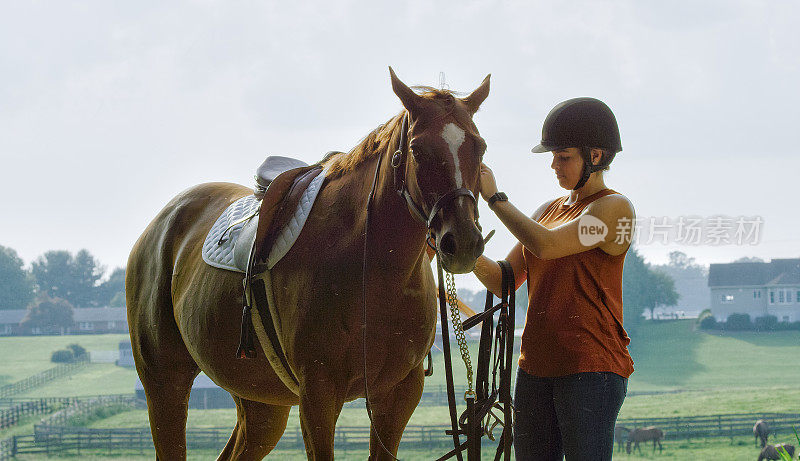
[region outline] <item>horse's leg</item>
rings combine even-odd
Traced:
[[[252,401],[233,396],[237,410],[237,423],[227,444],[217,459],[218,461],[227,460],[262,460],[277,444],[285,429],[291,407],[270,405]]]
[[[185,426],[188,413],[188,401],[193,380],[200,371],[184,344],[172,314],[172,304],[169,289],[159,291],[155,284],[144,286],[152,290],[133,290],[140,285],[126,282],[129,291],[127,299],[131,341],[136,368],[145,392],[152,436],[157,458],[161,461],[186,459],[186,447]],[[129,264],[129,271],[133,272],[138,266]]]
[[[412,370],[403,380],[398,383],[386,394],[370,395],[370,401],[374,428],[370,437],[370,453],[369,460],[391,460],[396,456],[401,438],[404,430],[421,397],[424,385],[424,372],[421,366]]]
[[[308,459],[317,461],[334,459],[334,439],[335,425],[344,403],[343,399],[337,394],[337,387],[326,371],[319,368],[315,370],[307,370],[302,374],[302,380],[300,384],[300,404],[299,408],[301,427]]]
[[[659,453],[663,453],[663,447],[661,443],[660,439],[657,439],[657,440],[659,447]]]

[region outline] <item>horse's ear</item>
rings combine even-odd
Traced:
[[[490,89],[490,80],[491,74],[488,74],[484,79],[479,87],[468,96],[461,100],[472,114],[477,112],[480,106],[487,97]]]
[[[400,80],[390,66],[389,69],[393,91],[401,101],[403,105],[409,112],[413,112],[420,108],[423,98],[417,94]]]

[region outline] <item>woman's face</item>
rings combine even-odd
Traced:
[[[584,161],[580,154],[579,148],[573,147],[552,151],[553,157],[551,166],[554,170],[561,187],[568,190],[573,189],[580,179],[583,171]]]

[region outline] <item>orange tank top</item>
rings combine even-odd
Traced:
[[[626,378],[633,373],[633,363],[627,348],[630,340],[623,326],[622,283],[623,264],[627,250],[618,256],[610,255],[598,247],[587,251],[551,260],[540,260],[527,249],[523,250],[527,273],[529,304],[523,332],[519,365],[525,372],[538,377],[557,377],[582,372],[612,372]],[[605,189],[568,205],[564,204],[569,197],[556,198],[537,221],[547,228],[553,228],[579,217],[591,202],[601,197],[616,193],[610,189]]]

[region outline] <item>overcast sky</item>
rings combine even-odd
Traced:
[[[0,245],[14,248],[27,263],[49,249],[88,250],[109,268],[123,266],[132,245],[155,214],[179,191],[203,181],[228,181],[250,185],[256,168],[267,154],[291,155],[312,163],[329,150],[349,150],[362,136],[402,109],[391,89],[387,67],[391,65],[406,83],[438,86],[441,71],[450,89],[470,92],[491,72],[492,92],[474,120],[489,145],[485,160],[495,171],[500,187],[520,209],[531,213],[540,203],[565,194],[552,173],[549,154],[534,156],[529,149],[539,141],[542,120],[553,105],[570,97],[593,96],[606,101],[618,117],[624,147],[606,177],[606,184],[630,197],[639,217],[675,220],[682,216],[762,218],[758,244],[684,245],[640,242],[638,247],[649,262],[664,263],[670,250],[682,250],[702,263],[727,262],[743,256],[800,257],[800,215],[795,197],[800,169],[798,134],[800,118],[800,3],[793,1],[628,1],[566,2],[494,1],[424,2],[329,1],[323,2],[0,2]],[[486,249],[488,257],[503,258],[514,240],[483,203],[481,217],[484,228],[499,230]]]

